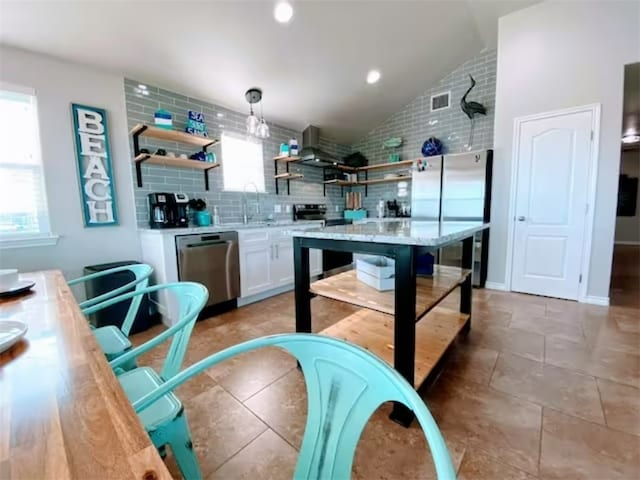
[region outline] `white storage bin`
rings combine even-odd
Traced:
[[[381,256],[359,255],[356,258],[356,272],[358,280],[380,291],[393,290],[395,285],[394,274],[395,276],[395,264],[394,260]]]

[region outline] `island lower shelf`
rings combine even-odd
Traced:
[[[459,333],[470,319],[469,315],[438,306],[434,308],[416,324],[414,387],[418,388],[429,375]],[[383,313],[364,309],[349,316],[320,332],[319,334],[341,339],[360,346],[368,350],[394,367],[394,317]]]
[[[361,282],[357,278],[355,270],[351,270],[312,283],[310,287],[311,292],[318,295],[391,315],[395,314],[395,300],[394,291],[379,291]],[[416,277],[416,313],[418,319],[433,308],[463,282],[472,271],[468,269],[439,265],[434,265],[434,272],[432,276],[426,277]]]

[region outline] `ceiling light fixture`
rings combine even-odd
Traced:
[[[622,137],[622,143],[626,144],[630,144],[640,142],[640,135],[636,134],[627,134]]]
[[[370,70],[367,75],[366,80],[368,84],[373,84],[377,83],[380,79],[381,77],[381,73],[377,70]]]
[[[258,88],[251,88],[245,93],[245,97],[250,106],[250,113],[246,120],[246,129],[248,134],[256,136],[260,138],[268,138],[270,135],[269,127],[264,119],[261,103],[261,119],[258,119],[253,110],[253,105],[262,101],[262,90]]]
[[[276,20],[280,23],[288,23],[292,19],[293,15],[293,9],[290,3],[286,1],[280,1],[275,5],[274,12],[274,16]]]

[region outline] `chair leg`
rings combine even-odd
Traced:
[[[194,450],[188,424],[183,410],[171,423],[167,437],[168,443],[174,455],[179,468],[184,478],[189,480],[202,478],[202,476],[196,454]]]

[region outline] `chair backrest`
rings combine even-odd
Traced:
[[[206,304],[208,297],[208,290],[201,284],[193,282],[177,282],[149,287],[117,297],[87,309],[87,313],[93,313],[96,309],[129,299],[164,290],[171,291],[176,295],[179,307],[179,318],[176,323],[152,339],[111,361],[111,366],[115,369],[130,361],[163,342],[173,336],[161,373],[161,377],[166,380],[177,374],[180,370],[192,331],[199,314]]]
[[[139,412],[165,394],[210,366],[241,353],[267,346],[276,346],[284,349],[297,358],[303,371],[308,395],[308,414],[305,431],[294,478],[350,478],[355,449],[364,428],[373,412],[384,402],[395,401],[404,404],[413,411],[423,430],[433,458],[438,479],[455,479],[455,471],[446,445],[438,427],[423,401],[411,386],[390,366],[364,349],[342,341],[325,336],[309,334],[286,334],[260,338],[239,344],[207,357],[179,373],[153,392],[134,403],[134,409]]]
[[[135,287],[135,291],[138,292],[148,286],[148,280],[153,272],[153,268],[146,264],[134,264],[117,267],[98,272],[69,281],[68,285],[74,285],[109,275],[122,272],[129,272],[134,275],[134,279],[124,285],[103,294],[87,300],[79,304],[85,315],[87,314],[85,310],[89,307],[96,305],[116,297],[121,294]],[[121,327],[123,334],[128,336],[134,321],[137,315],[143,296],[134,296],[130,304],[126,315]]]

